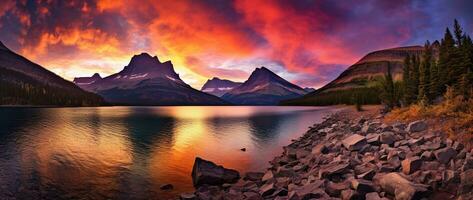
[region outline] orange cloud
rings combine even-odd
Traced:
[[[401,45],[409,41],[417,27],[425,24],[417,23],[406,26],[401,19],[424,19],[423,13],[406,1],[394,4],[387,1],[378,1],[367,3],[347,4],[336,1],[287,1],[247,0],[224,1],[212,0],[197,1],[153,0],[80,0],[64,2],[52,0],[44,1],[32,1],[27,4],[6,0],[5,4],[0,5],[0,32],[5,34],[0,39],[14,39],[3,43],[12,44],[22,53],[43,65],[68,76],[71,80],[78,71],[82,76],[85,71],[92,71],[95,65],[97,72],[107,75],[113,70],[117,71],[127,64],[132,55],[145,51],[156,55],[162,60],[171,60],[183,79],[195,87],[199,87],[209,78],[215,76],[228,76],[233,71],[236,77],[243,79],[253,68],[262,65],[271,65],[289,77],[296,77],[294,81],[302,83],[306,86],[320,85],[335,77],[341,69],[354,62],[367,51]]]

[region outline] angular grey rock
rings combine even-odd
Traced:
[[[374,191],[374,187],[372,182],[367,180],[361,179],[352,179],[351,182],[351,188],[358,192],[358,193],[363,194]]]
[[[294,177],[296,175],[295,171],[291,168],[281,167],[279,167],[276,172],[275,175],[275,177]]]
[[[419,157],[415,156],[415,157],[406,158],[406,159],[402,161],[402,172],[407,175],[412,174],[412,173],[417,171],[421,169],[422,165],[422,161]]]
[[[319,182],[314,182],[316,183],[311,183],[294,189],[294,190],[297,195],[301,200],[318,199],[328,196],[320,187],[321,186]]]
[[[319,171],[319,177],[322,178],[330,177],[337,174],[341,174],[345,172],[349,167],[349,163],[333,163],[326,165],[321,167],[321,168]]]
[[[380,141],[382,144],[386,144],[390,145],[394,144],[394,143],[396,140],[396,138],[393,132],[385,132],[381,133],[380,137]]]
[[[349,187],[349,186],[348,182],[345,182],[335,183],[331,181],[327,181],[325,184],[325,192],[331,196],[334,197],[340,197],[342,191],[348,189]]]
[[[352,151],[360,150],[363,146],[367,144],[366,138],[363,136],[356,134],[354,134],[346,138],[342,141],[343,146],[349,150]]]
[[[204,184],[209,185],[221,185],[225,183],[234,183],[238,181],[240,177],[239,172],[235,170],[231,169],[227,169],[210,161],[205,160],[198,157],[196,157],[193,168],[192,173],[192,177],[194,186],[197,187]]]
[[[445,164],[449,163],[450,159],[451,159],[456,156],[456,152],[453,148],[449,147],[444,147],[446,148],[439,149],[435,151],[434,150],[434,154],[436,158],[440,163]]]
[[[363,173],[356,176],[359,179],[372,180],[372,178],[376,175],[376,171],[373,169],[369,169],[369,170]]]
[[[426,122],[422,120],[418,120],[418,121],[411,122],[407,127],[407,131],[410,132],[410,133],[423,131],[427,129],[427,124]]]
[[[264,175],[262,178],[262,181],[265,182],[274,178],[274,173],[270,170],[268,170]]]
[[[243,178],[243,180],[256,181],[261,181],[262,178],[265,174],[261,172],[249,172],[245,173],[245,174]]]
[[[380,141],[380,134],[373,133],[369,133],[371,134],[366,135],[367,142],[372,145],[379,145]]]
[[[393,131],[393,126],[388,125],[383,123],[380,127],[381,131],[385,132],[388,131]]]
[[[311,153],[315,155],[326,154],[328,153],[328,149],[326,145],[322,143],[320,144],[319,144],[313,147]]]
[[[464,162],[463,166],[461,167],[461,171],[466,171],[470,169],[473,169],[473,157],[469,156],[471,157],[467,157]]]
[[[434,158],[434,156],[432,152],[428,151],[424,151],[421,155],[421,159],[424,161],[432,161]]]
[[[260,188],[260,193],[262,197],[266,197],[271,195],[276,191],[276,187],[275,187],[274,183],[267,183]]]
[[[375,132],[377,128],[382,124],[379,123],[368,123],[370,124],[366,124],[362,127],[361,132],[366,133],[371,133]]]
[[[252,200],[261,200],[263,199],[259,193],[252,191],[247,191],[249,192],[244,192],[243,195],[245,198],[245,199]]]
[[[404,200],[419,199],[430,196],[430,192],[427,188],[427,186],[419,184],[415,184],[411,182],[402,176],[397,173],[389,173],[375,178],[378,183],[383,190],[389,194],[394,195],[396,200]]]
[[[418,138],[412,138],[408,140],[408,144],[411,146],[418,145],[420,145],[424,143],[424,138],[422,137]]]

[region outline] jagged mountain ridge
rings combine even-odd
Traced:
[[[226,104],[226,102],[212,95],[204,93],[193,88],[180,79],[179,75],[175,72],[171,61],[160,62],[157,56],[151,57],[148,53],[143,53],[138,55],[133,56],[130,62],[124,69],[117,73],[94,81],[89,84],[85,84],[78,80],[92,80],[82,77],[77,79],[76,83],[82,88],[98,94],[102,96],[108,101],[116,104],[127,105],[219,105]]]
[[[262,68],[257,68],[253,71],[248,80],[239,86],[231,90],[222,96],[223,99],[235,104],[248,105],[276,105],[282,100],[299,97],[307,93],[304,89],[298,86],[287,81],[271,71],[264,67],[260,67]]]
[[[241,85],[243,83],[239,82],[234,82],[229,80],[217,78],[218,77],[214,77],[214,78],[207,80],[207,82],[202,86],[201,91],[220,97],[222,96],[229,91]]]

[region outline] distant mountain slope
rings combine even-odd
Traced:
[[[122,105],[219,105],[226,104],[226,102],[217,97],[197,90],[186,84],[174,70],[172,63],[168,61],[161,63],[157,57],[152,57],[146,53],[133,56],[129,64],[121,71],[104,78],[97,76],[76,78],[75,83],[82,88],[89,91],[94,92],[102,96],[109,102]]]
[[[422,46],[407,46],[382,50],[371,52],[340,74],[337,78],[321,88],[302,97],[281,102],[284,105],[327,105],[345,103],[351,101],[354,91],[365,94],[364,96],[368,96],[365,103],[375,103],[379,100],[377,98],[378,96],[377,91],[371,89],[375,84],[375,80],[379,77],[387,73],[388,62],[391,66],[391,72],[395,80],[402,80],[402,71],[404,58],[408,55],[421,55],[424,49]],[[438,44],[434,44],[435,49]]]
[[[209,79],[203,86],[201,89],[201,91],[220,97],[224,95],[227,92],[238,86],[239,86],[243,83],[238,82],[234,82],[229,80],[221,79],[214,77],[213,79]]]
[[[307,93],[304,89],[285,80],[274,73],[265,67],[261,67],[254,70],[248,79],[241,85],[233,89],[222,96],[222,98],[230,102],[235,104],[250,105],[276,105],[282,100],[299,97]]]
[[[78,77],[74,78],[73,82],[78,85],[89,85],[93,83],[102,79],[102,77],[97,73],[96,73],[91,77]]]
[[[72,83],[51,72],[39,65],[34,63],[10,50],[0,42],[0,104],[5,105],[43,105],[66,106],[91,106],[103,104],[103,99],[97,95],[84,91]]]

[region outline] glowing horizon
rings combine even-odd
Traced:
[[[79,0],[75,1],[5,0],[0,5],[0,39],[7,47],[33,61],[69,80],[98,73],[104,77],[119,71],[128,64],[132,56],[144,52],[157,56],[162,61],[171,60],[177,72],[185,82],[198,89],[209,79],[216,77],[243,82],[256,67],[265,66],[284,78],[303,87],[321,87],[368,52],[391,47],[423,44],[425,40],[439,39],[445,28],[450,25],[455,17],[459,20],[467,33],[471,33],[473,15],[469,11],[473,6],[473,2],[464,0],[452,2],[445,0],[432,2],[416,1],[367,1],[352,3],[344,1],[255,1],[245,0],[223,1],[208,0],[204,1],[167,1]]]

